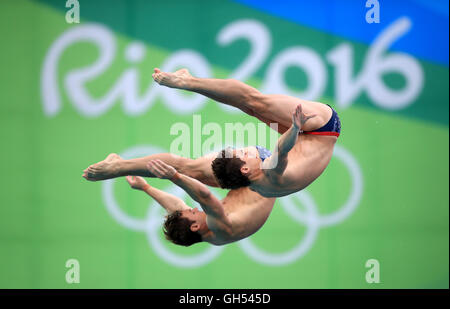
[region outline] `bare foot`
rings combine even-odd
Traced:
[[[190,77],[192,77],[187,69],[181,69],[173,73],[167,72],[161,72],[158,68],[154,68],[154,72],[152,75],[153,78],[158,84],[172,88],[176,88],[183,89],[186,87],[186,80]]]
[[[90,166],[84,170],[83,177],[90,181],[95,181],[108,179],[113,178],[120,176],[119,173],[119,163],[124,160],[118,155],[114,153],[110,153],[106,158],[106,159]]]

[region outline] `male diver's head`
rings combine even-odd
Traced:
[[[249,186],[251,182],[261,171],[261,160],[258,155],[258,150],[254,147],[245,147],[247,148],[235,149],[229,148],[222,150],[212,163],[212,170],[220,186],[227,189],[235,189],[247,186]]]
[[[190,246],[195,243],[202,242],[202,233],[205,229],[206,223],[206,216],[204,212],[200,211],[196,208],[179,211],[176,211],[167,216],[166,220],[164,223],[164,232],[166,239],[178,245],[186,246]]]

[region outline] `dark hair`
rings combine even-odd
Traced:
[[[213,160],[212,165],[212,169],[215,177],[219,183],[222,188],[229,189],[235,189],[251,185],[249,179],[241,173],[240,168],[246,163],[238,158],[232,155],[226,155],[228,154],[226,150],[222,150],[220,154]]]
[[[181,211],[175,211],[167,216],[164,226],[163,231],[167,240],[169,240],[175,244],[185,246],[190,246],[195,243],[203,241],[201,235],[197,232],[191,231],[190,226],[194,222],[186,218],[180,216],[182,215]]]

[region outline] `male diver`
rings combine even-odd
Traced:
[[[167,212],[166,219],[163,226],[166,239],[178,245],[187,246],[200,242],[207,242],[214,245],[223,245],[243,239],[255,233],[265,223],[273,208],[275,198],[265,198],[247,188],[230,190],[224,199],[220,200],[211,193],[207,186],[195,179],[178,172],[172,167],[159,160],[150,160],[147,164],[149,171],[154,175],[162,179],[168,179],[186,191],[194,200],[200,204],[203,211],[187,206],[184,201],[177,197],[155,188],[146,183],[143,177],[135,176],[127,176],[126,178],[131,187],[145,192],[156,200]]]
[[[320,176],[330,161],[337,138],[340,134],[341,124],[336,111],[326,104],[308,101],[284,95],[267,95],[239,81],[231,79],[212,79],[192,77],[185,68],[171,74],[155,69],[154,80],[164,86],[196,92],[222,103],[234,106],[268,124],[276,123],[281,134],[273,154],[261,147],[248,147],[240,149],[225,149],[217,155],[211,154],[202,159],[191,160],[167,154],[163,154],[130,160],[109,162],[102,161],[89,167],[85,172],[88,180],[100,180],[127,175],[152,176],[146,168],[146,162],[152,159],[159,159],[177,169],[187,170],[190,175],[209,185],[230,189],[234,189],[246,186],[265,197],[281,197],[302,190]],[[211,166],[207,166],[212,156],[216,156]]]

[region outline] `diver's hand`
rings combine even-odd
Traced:
[[[306,115],[302,112],[302,108],[301,104],[298,104],[294,112],[293,113],[293,125],[296,129],[301,130],[302,130],[302,128],[306,122],[308,120],[315,117],[317,115]]]
[[[178,172],[172,166],[168,165],[162,161],[160,160],[151,160],[147,163],[147,167],[149,171],[157,177],[163,179],[172,179],[175,175]]]
[[[138,190],[143,190],[148,186],[149,186],[145,179],[139,176],[126,176],[126,179],[129,184],[130,184],[131,188]]]

